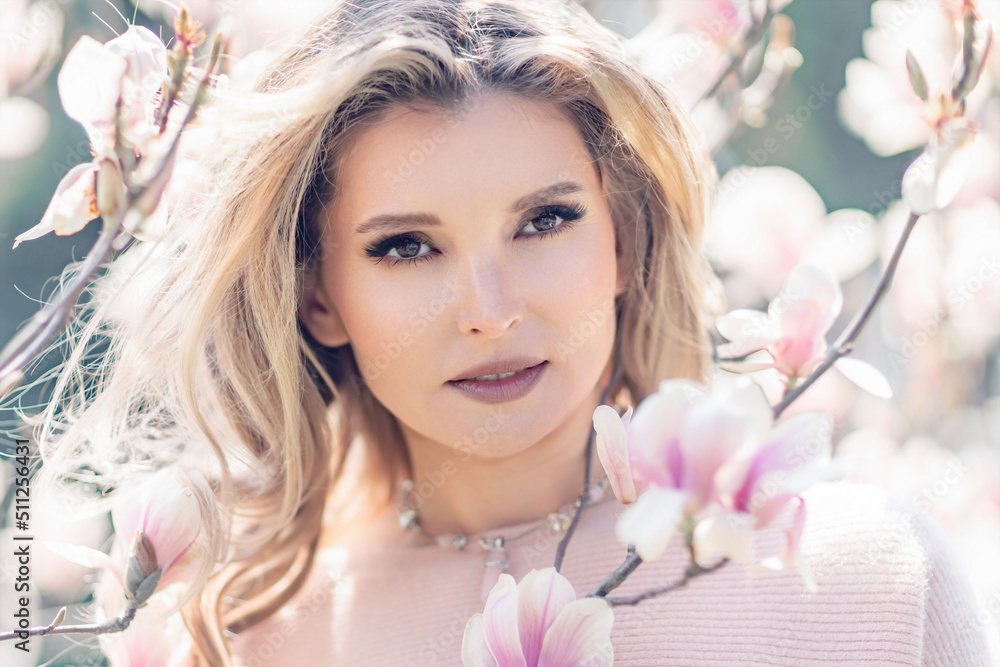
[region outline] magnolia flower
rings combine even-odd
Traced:
[[[180,477],[175,471],[165,471],[155,475],[141,485],[119,493],[112,510],[112,518],[116,539],[110,555],[93,549],[64,543],[48,543],[49,549],[75,563],[89,567],[102,567],[110,570],[125,588],[127,597],[139,593],[147,597],[157,588],[161,588],[178,579],[177,565],[194,544],[201,528],[202,516],[199,501],[195,491],[195,479]],[[144,583],[153,589],[139,589]]]
[[[725,557],[744,562],[752,562],[752,532],[768,527],[791,502],[799,503],[792,527],[786,533],[786,546],[782,553],[762,560],[762,568],[778,571],[793,563],[805,571],[797,550],[806,514],[800,493],[823,476],[830,454],[830,420],[817,414],[801,414],[772,426],[771,410],[760,389],[751,383],[742,383],[727,396],[712,396],[698,385],[686,380],[667,380],[638,406],[626,433],[634,482],[647,488],[622,514],[615,530],[621,542],[635,545],[637,554],[645,560],[658,560],[685,517],[693,522],[692,543],[696,561],[702,565],[714,558]]]
[[[770,420],[770,410],[758,388],[744,384],[725,401],[711,398],[700,385],[684,380],[666,380],[658,390],[640,403],[628,428],[628,445],[633,479],[645,491],[623,513],[616,527],[616,534],[623,543],[635,545],[637,553],[645,560],[656,560],[662,555],[682,516],[695,516],[717,498],[716,477],[722,467],[747,444],[761,441]],[[763,412],[756,404],[763,404]]]
[[[961,111],[947,102],[950,98],[954,65],[962,47],[962,37],[956,22],[939,2],[920,3],[905,9],[894,0],[878,0],[871,7],[872,27],[863,34],[863,45],[866,58],[857,58],[848,63],[845,74],[846,85],[838,97],[839,113],[846,127],[866,142],[870,150],[881,156],[888,156],[926,144],[938,122]],[[913,88],[912,63],[918,63],[923,86],[920,92]]]
[[[126,196],[125,187],[121,170],[117,160],[110,157],[99,157],[92,162],[78,165],[70,170],[60,182],[41,221],[35,226],[15,238],[14,249],[23,241],[35,239],[50,232],[60,235],[71,235],[81,230],[89,222],[99,216],[109,217],[117,214],[124,207]]]
[[[17,237],[14,246],[53,231],[58,235],[69,235],[77,232],[98,216],[113,217],[123,209],[126,193],[123,171],[115,154],[115,143],[119,131],[132,145],[130,149],[144,151],[159,134],[152,122],[154,98],[167,76],[165,48],[156,35],[145,28],[133,25],[118,37],[103,45],[88,36],[81,37],[65,59],[57,80],[60,97],[67,115],[81,123],[86,131],[96,157],[91,163],[75,166],[61,181],[40,223]]]
[[[754,370],[772,366],[788,377],[806,377],[823,359],[827,349],[825,336],[840,312],[843,301],[839,286],[829,273],[809,265],[799,265],[788,277],[779,295],[769,303],[767,314],[752,310],[735,310],[717,319],[717,327],[720,333],[732,342],[719,347],[718,352],[722,358],[742,357],[759,350],[766,350],[773,361]]]
[[[744,164],[727,172],[719,185],[707,241],[707,253],[715,266],[734,275],[725,281],[730,303],[743,304],[755,303],[780,291],[783,278],[799,264],[806,263],[827,269],[841,281],[849,280],[870,265],[877,255],[877,227],[871,215],[858,209],[840,209],[829,213],[821,196],[810,183],[797,172],[778,166],[755,167]],[[762,147],[750,151],[750,161],[761,163],[768,158]]]
[[[569,580],[550,567],[540,571],[533,569],[516,585],[511,575],[503,573],[490,593],[483,613],[474,614],[467,624],[463,637],[462,658],[464,667],[559,667],[579,665],[598,666],[614,664],[610,636],[614,616],[611,606],[601,598],[576,598],[576,594]]]
[[[98,153],[107,152],[114,143],[116,106],[121,98],[123,118],[122,131],[133,143],[139,143],[151,134],[152,101],[167,77],[166,49],[157,36],[145,27],[132,25],[120,36],[103,45],[88,36],[81,37],[66,57],[57,79],[60,98],[67,115],[81,123]]]
[[[815,585],[799,553],[798,546],[805,523],[806,513],[805,503],[800,494],[814,483],[824,478],[830,470],[832,421],[826,416],[818,413],[804,413],[787,419],[776,425],[768,434],[762,446],[737,455],[720,474],[718,503],[721,511],[700,521],[694,529],[693,542],[696,562],[704,566],[723,556],[741,562],[753,562],[752,533],[771,524],[781,511],[791,504],[797,504],[791,528],[786,531],[786,546],[781,554],[764,559],[761,564],[764,569],[779,571],[793,564],[806,579],[807,588],[814,589]]]
[[[726,362],[725,369],[740,372],[774,368],[787,378],[805,378],[822,363],[827,353],[826,335],[841,311],[843,299],[839,284],[827,271],[804,263],[791,272],[778,296],[770,302],[767,314],[747,309],[734,310],[718,319],[716,325],[719,332],[731,342],[718,347],[718,355]],[[892,394],[887,381],[875,368],[861,361],[841,357],[834,365],[855,383],[877,396],[888,397]],[[762,360],[734,361],[760,351],[764,352]]]

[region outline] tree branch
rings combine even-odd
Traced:
[[[101,623],[78,625],[61,625],[61,621],[65,616],[66,607],[62,608],[53,622],[46,626],[38,626],[24,630],[4,632],[0,633],[0,641],[14,639],[25,639],[31,636],[78,634],[98,635],[124,631],[128,628],[136,613],[138,607],[133,599],[126,599],[126,603],[119,616]]]
[[[773,409],[773,415],[776,420],[788,406],[795,400],[840,358],[849,353],[855,340],[873,312],[875,307],[887,291],[893,278],[903,249],[920,215],[912,212],[895,247],[893,254],[882,275],[864,307],[855,316],[851,323],[840,336],[835,344],[830,348],[824,361],[806,378],[793,389],[785,394],[782,399]]]
[[[645,600],[683,588],[694,578],[719,570],[730,562],[728,558],[724,558],[714,565],[707,568],[702,568],[694,562],[691,563],[681,579],[665,586],[649,589],[633,596],[614,598],[604,598],[613,606],[634,606]]]

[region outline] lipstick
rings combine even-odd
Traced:
[[[517,400],[527,395],[538,382],[548,365],[547,360],[535,365],[519,370],[508,376],[495,379],[474,379],[450,380],[447,384],[468,397],[483,403],[493,404]],[[506,374],[497,374],[502,376]]]

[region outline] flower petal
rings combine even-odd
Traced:
[[[476,612],[468,621],[463,635],[462,648],[462,661],[463,667],[498,667],[497,662],[493,657],[486,642],[484,632],[484,615]]]
[[[720,334],[730,341],[744,341],[749,344],[758,340],[763,342],[765,346],[766,342],[774,337],[774,321],[768,318],[766,314],[759,311],[746,309],[737,309],[717,318],[716,327]]]
[[[713,566],[718,559],[724,557],[739,562],[747,563],[753,560],[752,539],[752,524],[746,516],[735,513],[726,513],[721,515],[707,517],[696,525],[693,532],[694,553],[696,562],[703,567]]]
[[[774,362],[744,362],[721,362],[717,365],[721,369],[733,373],[753,373],[774,368]]]
[[[131,24],[125,32],[105,44],[106,50],[126,60],[128,79],[136,88],[136,92],[144,96],[143,104],[158,91],[167,75],[167,53],[165,47],[156,34],[147,28]]]
[[[716,493],[715,481],[717,473],[736,453],[757,441],[758,435],[755,431],[753,420],[738,406],[716,399],[695,405],[689,410],[681,427],[680,443],[683,460],[683,473],[679,488],[692,493],[699,507],[711,501]]]
[[[839,283],[828,270],[808,264],[801,264],[790,273],[778,297],[771,301],[768,308],[769,314],[773,313],[780,318],[782,335],[788,336],[791,332],[786,327],[784,312],[788,311],[790,305],[799,302],[807,303],[821,313],[819,335],[825,334],[842,309],[843,298]]]
[[[48,550],[70,562],[88,568],[103,568],[111,570],[121,581],[121,570],[118,564],[106,553],[89,547],[63,542],[46,542],[42,543]]]
[[[692,405],[708,398],[706,391],[694,382],[683,380],[668,380],[661,383],[658,390],[640,402],[627,430],[631,464],[634,478],[638,483],[655,483],[663,487],[672,487],[679,483],[680,470],[671,468],[670,450],[675,448],[684,416]]]
[[[624,505],[635,501],[637,495],[629,461],[625,422],[611,406],[602,405],[597,407],[593,415],[593,421],[596,437],[596,447],[599,459],[607,474],[615,496]]]
[[[638,497],[637,501],[626,508],[619,518],[616,527],[616,535],[623,544],[635,544],[637,553],[646,561],[654,561],[661,557],[667,545],[677,529],[677,525],[682,516],[689,494],[670,488],[665,489],[653,485]]]
[[[112,519],[119,542],[124,548],[122,553],[127,553],[132,535],[140,528],[147,536],[155,549],[158,565],[165,573],[184,555],[194,542],[201,530],[202,516],[199,502],[192,487],[196,481],[187,477],[183,480],[175,471],[165,471],[155,475],[133,493],[124,494],[117,499],[112,510]]]
[[[190,548],[200,531],[202,518],[198,501],[191,489],[177,480],[159,485],[149,497],[143,530],[154,544],[157,554],[157,564],[166,572]]]
[[[92,130],[111,123],[114,117],[116,104],[121,92],[121,82],[127,68],[125,59],[109,51],[99,42],[88,36],[83,36],[68,53],[57,77],[57,82],[60,98],[67,115],[84,125],[93,140]]]
[[[817,585],[808,566],[799,549],[800,540],[805,527],[806,515],[805,500],[800,497],[799,504],[794,517],[792,527],[785,532],[786,538],[786,545],[784,553],[780,556],[772,557],[764,560],[761,564],[762,568],[776,572],[784,570],[790,565],[794,565],[802,576],[807,590],[812,593],[817,592]]]
[[[754,454],[738,491],[732,496],[731,505],[733,509],[756,514],[761,513],[766,503],[780,493],[798,493],[816,479],[812,476],[789,474],[807,469],[813,470],[827,463],[830,459],[832,424],[829,416],[819,413],[803,413],[780,421],[771,431],[764,445]]]
[[[946,206],[954,199],[964,182],[971,164],[972,153],[971,149],[975,132],[967,127],[945,127],[940,140],[932,141],[907,169],[902,180],[903,199],[914,213],[922,215]]]
[[[512,576],[505,573],[500,575],[499,580],[490,593],[485,606],[484,613],[483,631],[487,646],[500,667],[527,667],[520,641],[518,629],[518,589]]]
[[[576,593],[568,579],[557,572],[553,566],[540,571],[533,569],[522,579],[517,588],[517,598],[518,628],[521,648],[528,665],[537,664],[545,635],[565,606],[576,600]]]
[[[599,598],[583,598],[566,605],[545,637],[537,667],[588,667],[611,666],[613,662],[613,649],[610,638],[614,617],[613,609],[606,600]]]
[[[95,176],[96,168],[93,163],[85,163],[73,167],[61,180],[40,222],[35,226],[15,238],[14,249],[23,241],[38,238],[53,231],[58,235],[69,235],[77,232],[98,215],[95,194]]]
[[[846,377],[859,387],[878,397],[887,399],[892,397],[893,393],[888,381],[882,373],[872,365],[857,359],[842,357],[834,362],[834,366]]]

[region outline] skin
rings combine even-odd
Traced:
[[[575,127],[559,107],[491,92],[457,115],[435,110],[393,110],[382,122],[359,130],[338,166],[338,192],[323,223],[324,256],[319,270],[307,279],[299,314],[314,337],[326,346],[350,344],[369,388],[400,422],[421,494],[421,523],[428,532],[470,534],[543,518],[579,495],[584,475],[584,454],[593,412],[610,375],[615,326],[608,304],[625,288],[615,251],[614,229],[597,169]],[[491,406],[473,400],[446,384],[473,365],[515,355],[530,355],[550,362],[542,376],[526,397]],[[546,198],[543,204],[584,205],[587,214],[557,235],[536,236],[547,223],[537,207],[515,213],[510,210],[515,200],[564,180],[579,184],[581,192]],[[386,236],[411,232],[420,236],[419,254],[429,254],[429,260],[394,264],[388,257],[377,263],[365,250]],[[436,215],[441,225],[411,224],[389,231],[359,234],[357,227],[374,215],[411,213]],[[391,254],[407,255],[405,243]]]

